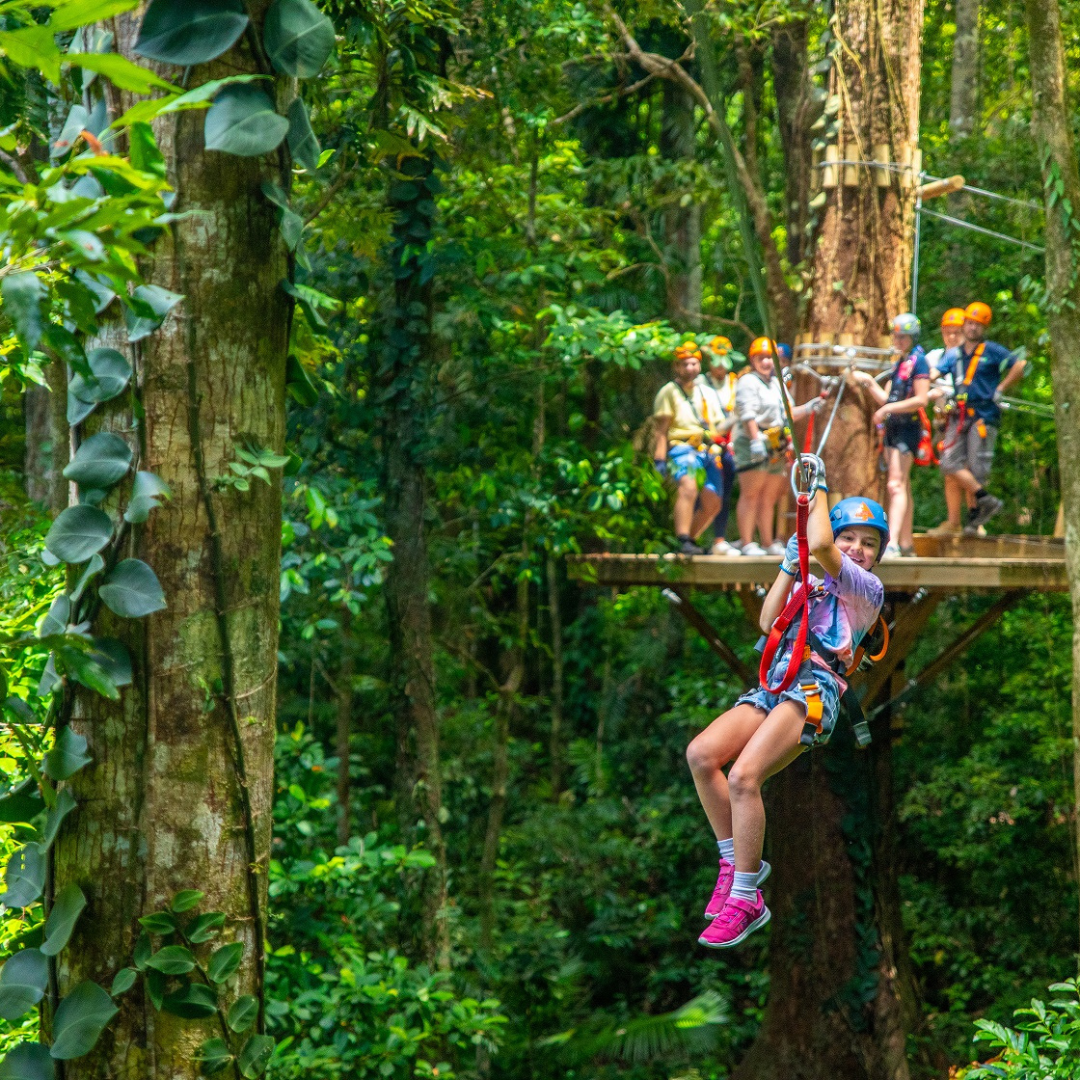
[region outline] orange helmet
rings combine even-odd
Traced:
[[[967,316],[965,310],[961,308],[950,308],[942,315],[941,324],[941,328],[952,327],[961,327]]]
[[[693,340],[688,340],[675,348],[674,357],[677,362],[691,357],[695,357],[700,361],[702,357],[700,350],[697,345]]]
[[[972,302],[965,310],[965,318],[984,326],[988,326],[992,318],[992,312],[990,307],[986,304],[982,302]]]
[[[720,355],[723,355],[733,350],[733,345],[730,339],[724,336],[715,336],[709,343],[710,350]]]
[[[763,336],[753,340],[749,350],[748,356],[753,357],[756,355],[766,355],[775,358],[777,354],[776,345],[770,338]]]

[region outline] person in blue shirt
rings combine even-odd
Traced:
[[[913,553],[913,505],[910,476],[915,455],[924,431],[917,411],[926,407],[930,388],[930,368],[923,349],[917,344],[922,326],[915,314],[905,313],[894,318],[891,325],[893,346],[898,356],[886,387],[879,386],[872,376],[862,371],[852,371],[852,380],[866,389],[879,405],[873,416],[875,423],[884,426],[884,452],[887,468],[888,516],[891,526],[890,537],[882,558],[892,558]]]
[[[966,308],[962,342],[958,347],[947,351],[942,361],[942,372],[952,378],[953,396],[940,453],[940,467],[944,476],[952,476],[976,502],[962,531],[967,535],[976,535],[980,527],[1001,510],[1004,503],[985,489],[992,462],[1001,414],[999,403],[1003,394],[1021,378],[1026,363],[996,342],[984,340],[992,316],[990,306],[975,301]]]

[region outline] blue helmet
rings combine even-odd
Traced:
[[[777,352],[783,362],[787,363],[791,361],[792,355],[792,350],[790,345],[783,343],[779,343],[776,347]]]
[[[879,561],[889,540],[889,525],[886,512],[880,504],[872,499],[855,496],[842,499],[830,510],[830,521],[834,537],[843,529],[853,526],[864,526],[876,530],[881,537],[877,557]]]

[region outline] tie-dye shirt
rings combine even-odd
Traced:
[[[845,665],[850,664],[856,648],[875,623],[884,601],[884,588],[877,575],[860,567],[842,552],[840,576],[834,578],[826,572],[824,580],[811,576],[811,584],[816,590],[810,601],[810,627],[824,645],[833,651]],[[776,682],[787,668],[787,658],[794,632],[789,635],[789,643],[770,671],[770,682]]]

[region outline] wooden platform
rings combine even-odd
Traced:
[[[1064,559],[1064,540],[1040,536],[1009,536],[941,538],[916,535],[916,556],[884,561],[876,570],[888,592],[904,593],[925,589],[953,593],[1006,590],[1067,591],[1068,585]],[[572,579],[608,586],[680,586],[709,591],[737,590],[772,584],[777,572],[778,557],[646,555],[636,554],[599,554],[568,557],[568,573]]]

